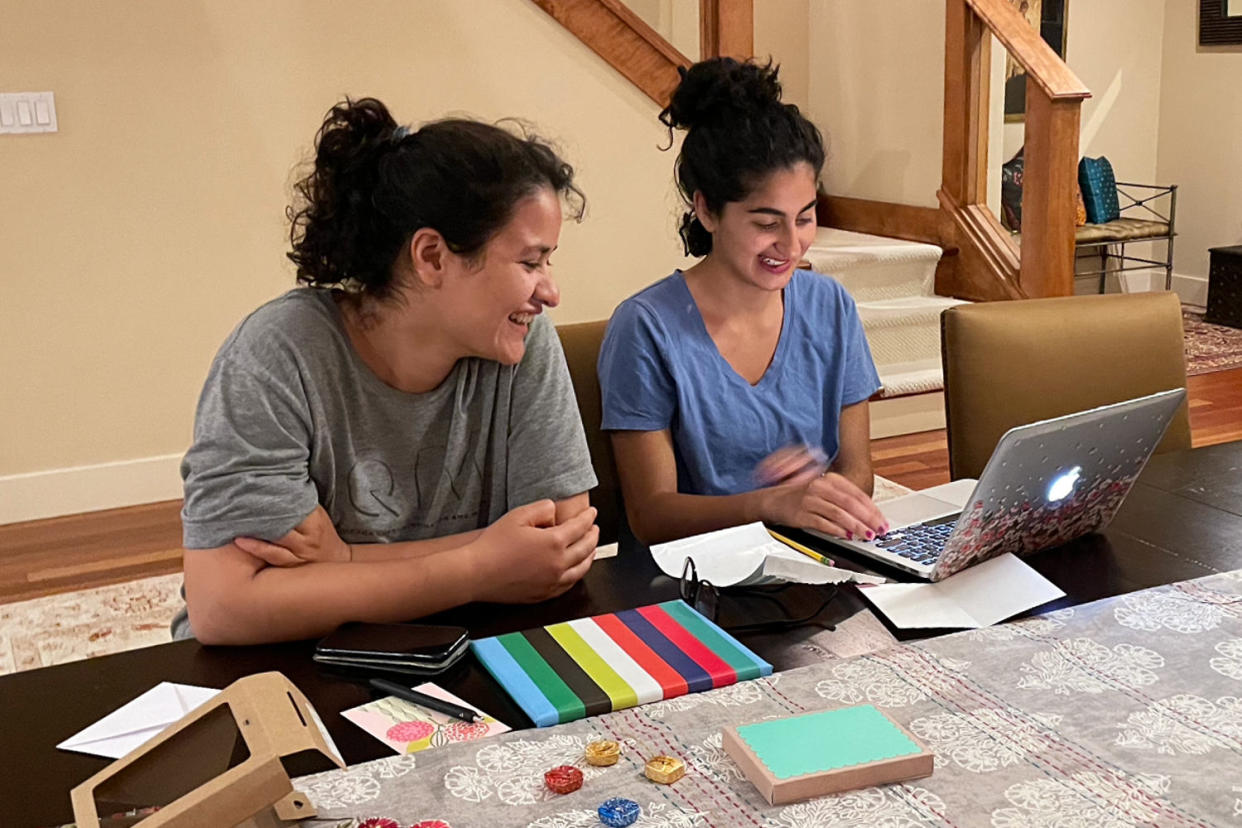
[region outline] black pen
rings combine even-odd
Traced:
[[[372,678],[367,681],[372,688],[393,695],[421,706],[471,723],[481,720],[480,715],[473,710],[425,694],[392,681],[380,678]]]

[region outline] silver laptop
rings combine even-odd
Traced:
[[[1184,389],[1176,389],[1010,429],[999,441],[979,480],[959,480],[878,504],[891,528],[887,535],[870,542],[815,535],[931,581],[939,581],[974,564],[1007,552],[1022,555],[1054,547],[1104,527],[1110,522],[1158,444],[1185,395]]]

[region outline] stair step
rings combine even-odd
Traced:
[[[836,277],[857,302],[896,299],[913,296],[934,296],[935,269],[943,251],[934,245],[877,236],[832,228],[820,227],[805,257],[815,271]]]
[[[940,315],[945,308],[963,304],[962,300],[935,296],[917,296],[900,299],[856,303],[877,370],[884,385],[884,397],[941,389],[943,385],[940,360]]]
[[[854,299],[883,387],[882,398],[887,400],[938,391],[944,387],[940,353],[940,313],[963,301],[934,294],[935,270],[942,253],[938,246],[821,227],[806,256],[813,270],[837,280]]]
[[[913,296],[897,299],[870,301],[856,301],[856,306],[864,327],[868,334],[874,329],[932,323],[938,328],[940,315],[946,308],[967,303],[963,300],[938,296]]]
[[[940,361],[936,359],[886,365],[881,373],[883,387],[881,398],[890,398],[941,390],[943,386],[943,375]]]

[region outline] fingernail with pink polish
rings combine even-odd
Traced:
[[[853,533],[847,530],[846,534],[846,538],[850,540],[853,540]]]
[[[876,534],[869,530],[866,533],[866,539],[869,541],[873,539],[874,539],[875,535]]]

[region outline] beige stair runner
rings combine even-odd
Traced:
[[[942,250],[934,245],[821,227],[806,257],[815,271],[837,279],[854,298],[883,387],[882,397],[889,398],[940,390],[944,387],[940,353],[940,312],[963,301],[934,295],[934,275]]]

